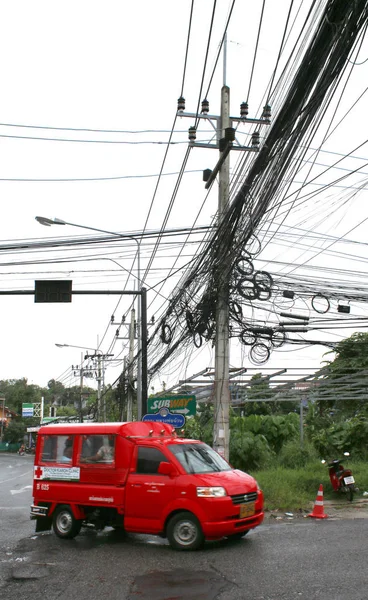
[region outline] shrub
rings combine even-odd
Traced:
[[[256,435],[248,431],[240,431],[236,430],[231,432],[230,441],[230,462],[233,467],[248,472],[254,469],[258,469],[266,467],[271,461],[273,457],[273,453],[270,448],[265,436],[259,434]]]
[[[311,461],[318,459],[318,455],[312,444],[308,442],[304,442],[303,447],[300,446],[300,440],[292,440],[285,443],[282,448],[278,456],[277,461],[278,465],[287,468],[296,469],[304,467]]]

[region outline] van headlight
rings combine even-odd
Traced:
[[[222,497],[227,495],[226,490],[222,487],[197,487],[197,496],[200,497]]]

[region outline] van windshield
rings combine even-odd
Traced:
[[[184,444],[171,444],[167,446],[188,473],[208,473],[224,471],[228,471],[232,469],[225,460],[216,452],[210,447],[205,444],[194,444],[186,443]]]

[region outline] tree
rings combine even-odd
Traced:
[[[0,394],[6,398],[6,406],[21,415],[22,411],[22,403],[35,403],[40,402],[41,398],[45,395],[46,390],[45,389],[33,384],[28,384],[27,378],[24,378],[16,380],[4,380],[0,381]]]
[[[275,392],[270,387],[270,383],[269,379],[264,377],[261,373],[257,373],[251,378],[249,387],[246,388],[246,400],[244,404],[244,415],[256,414],[261,415],[270,414],[275,411],[274,403],[269,401],[265,402],[264,400],[268,400],[274,396]]]
[[[22,442],[25,435],[27,426],[23,421],[20,420],[16,421],[11,421],[4,430],[4,434],[3,438],[5,442],[13,443],[17,443]]]
[[[205,404],[203,403],[195,416],[187,418],[185,425],[185,434],[188,438],[201,440],[210,445],[212,445],[213,441],[213,405],[209,403]]]
[[[336,415],[340,415],[342,419],[359,415],[368,416],[368,333],[356,333],[338,343],[334,351],[336,355],[333,361],[327,361],[327,370],[322,379],[318,379],[318,384],[315,388],[315,398],[318,403],[321,415],[327,411]]]

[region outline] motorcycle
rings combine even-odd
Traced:
[[[35,447],[34,445],[30,446],[22,444],[19,449],[18,452],[18,454],[22,456],[26,454],[35,454]]]
[[[358,491],[358,489],[355,485],[355,480],[350,469],[345,469],[341,463],[345,459],[335,459],[327,464],[329,471],[329,475],[332,486],[334,491],[339,492],[346,493],[349,501],[352,502],[354,493]],[[344,455],[346,457],[350,456],[349,452],[345,452]],[[326,464],[326,460],[321,460],[322,464]]]

